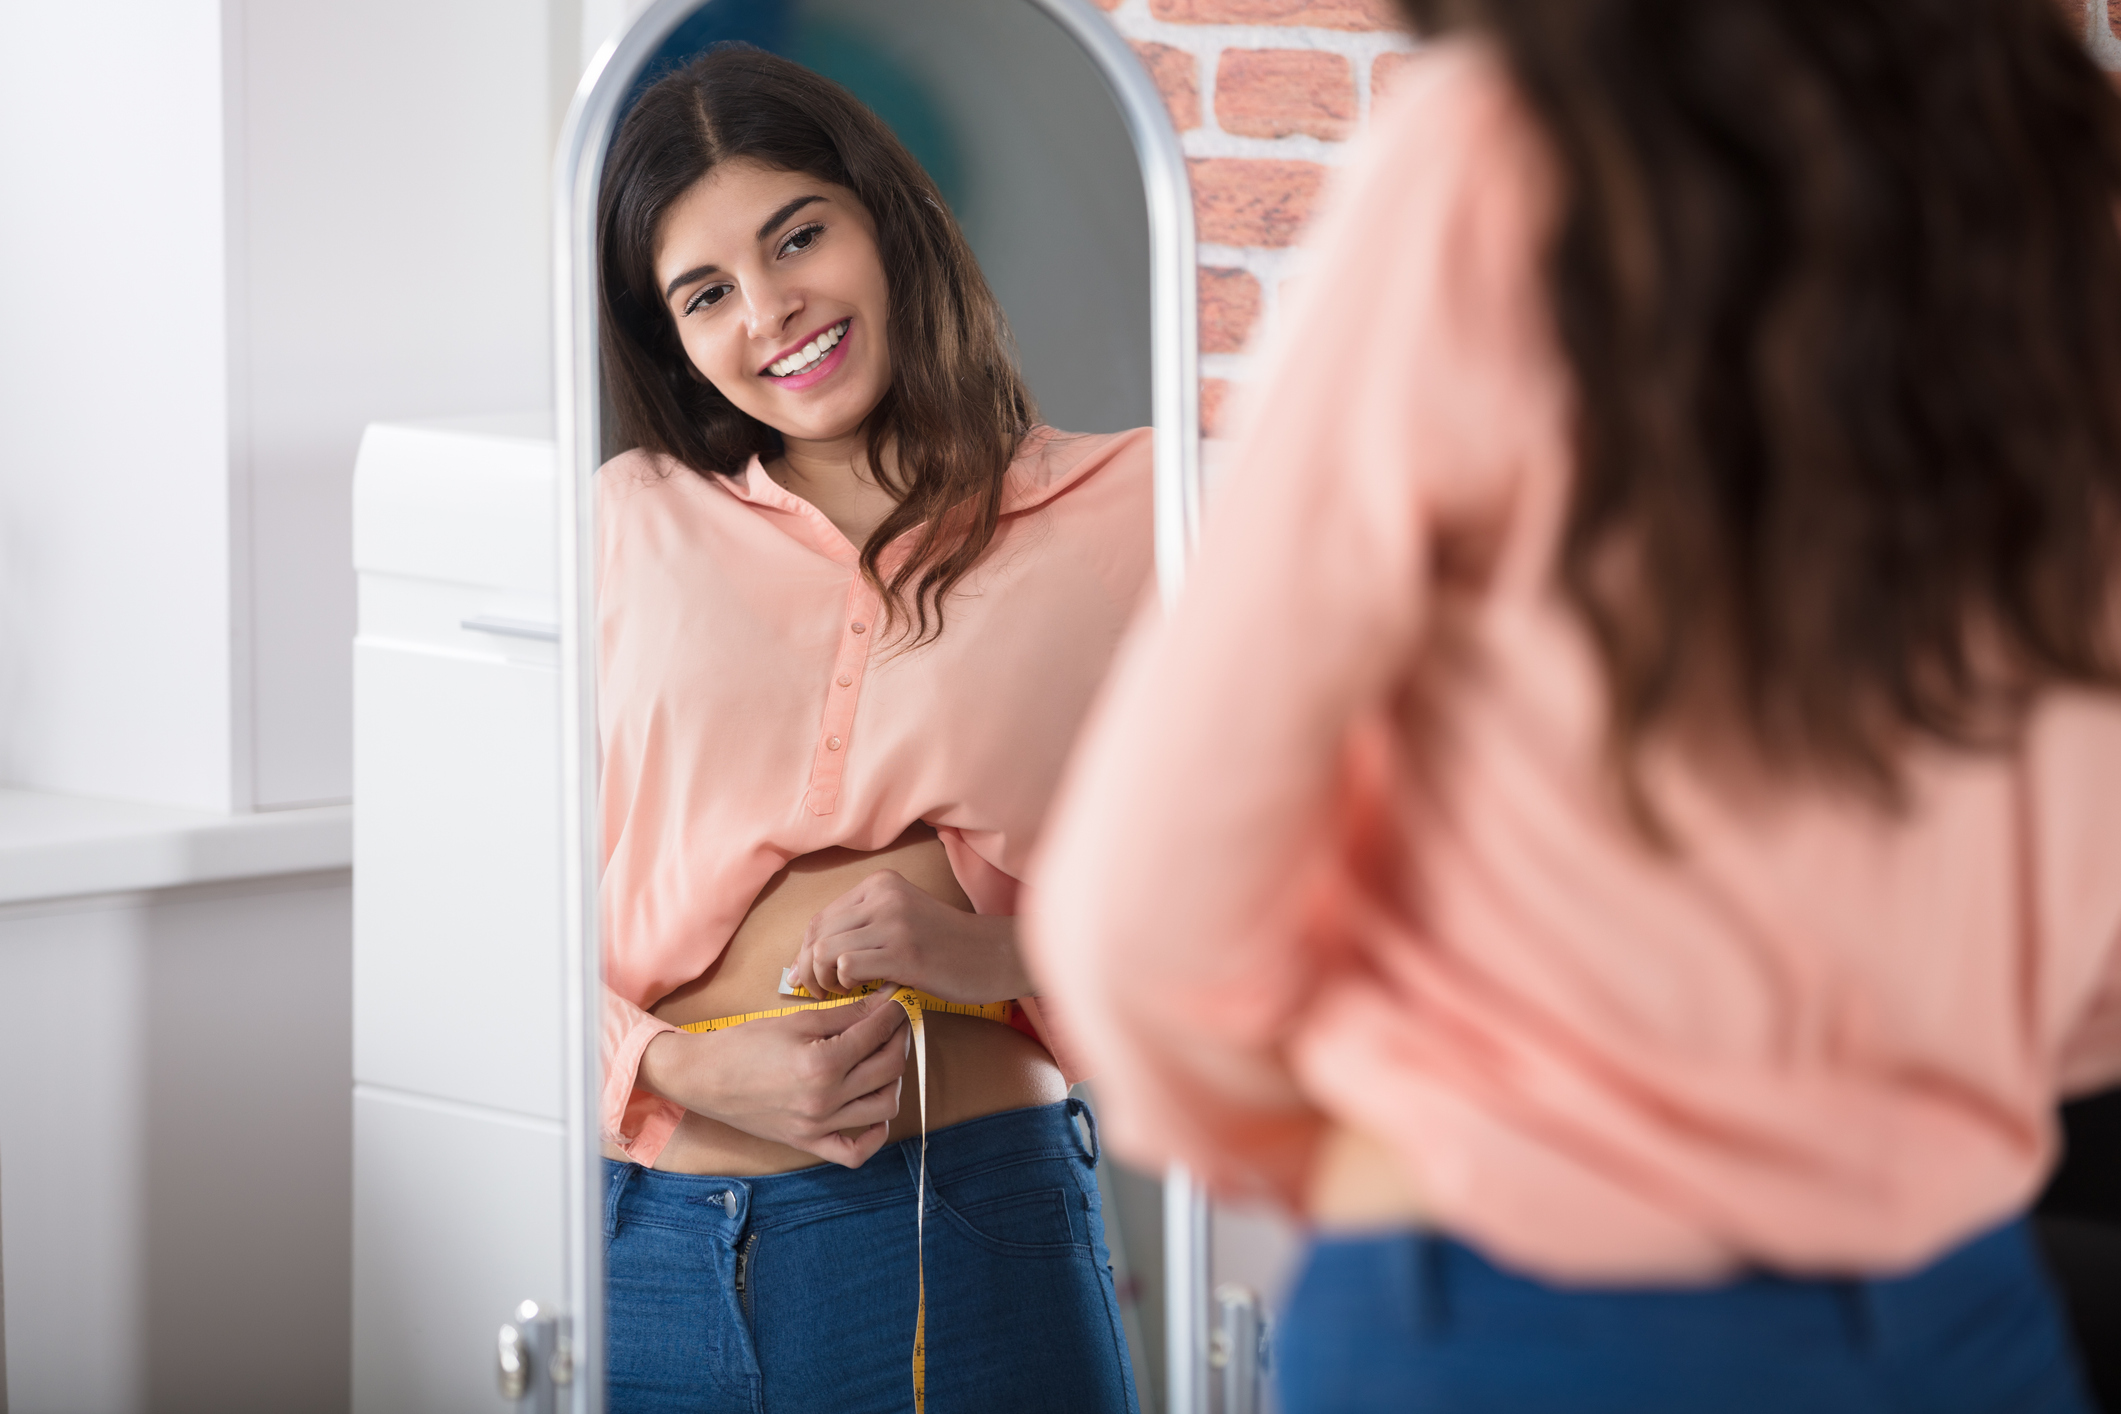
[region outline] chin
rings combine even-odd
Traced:
[[[812,442],[832,441],[858,434],[867,418],[865,414],[857,417],[793,417],[774,420],[771,425],[784,436]]]
[[[846,437],[858,432],[883,398],[880,390],[874,397],[834,399],[835,406],[784,409],[786,416],[765,419],[784,435],[810,441],[826,441]]]

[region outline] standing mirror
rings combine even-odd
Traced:
[[[567,1313],[527,1312],[503,1334],[502,1363],[527,1401],[585,1411],[639,1407],[660,1381],[775,1402],[984,1408],[965,1381],[996,1363],[995,1332],[1014,1332],[1005,1363],[1047,1396],[1098,1362],[1147,1409],[1204,1410],[1209,1346],[1206,1206],[1182,1174],[1150,1178],[1098,1159],[1093,1115],[1065,1066],[1065,1033],[1011,967],[1014,889],[1058,767],[1121,629],[1141,599],[1176,590],[1199,507],[1194,233],[1184,160],[1158,93],[1126,44],[1084,0],[657,0],[589,66],[561,138],[557,212],[569,1171]],[[833,1301],[857,1306],[877,1332],[820,1334]],[[803,1366],[836,1394],[771,1387]]]

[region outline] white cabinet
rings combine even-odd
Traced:
[[[363,640],[356,645],[357,797],[356,823],[355,1076],[361,1082],[560,1121],[558,920],[557,677],[552,667]]]
[[[561,1295],[562,1200],[558,705],[554,449],[546,419],[534,416],[369,427],[355,471],[355,553],[361,618],[355,652],[354,991],[354,1411],[365,1414],[412,1409],[493,1411],[493,1332],[523,1298],[554,1306]]]

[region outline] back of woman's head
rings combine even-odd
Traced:
[[[719,46],[647,88],[619,128],[604,172],[597,231],[605,376],[622,444],[670,457],[701,474],[738,475],[754,455],[771,459],[783,449],[779,432],[745,413],[694,370],[655,278],[657,247],[666,214],[716,167],[738,161],[806,175],[851,191],[872,219],[887,289],[892,385],[864,426],[871,466],[884,476],[895,465],[901,502],[862,548],[862,573],[885,592],[888,616],[913,622],[922,638],[941,627],[941,601],[976,563],[997,528],[1003,474],[1035,417],[1034,403],[1015,366],[1004,316],[933,181],[878,117],[843,87],[799,65],[748,45]],[[912,551],[886,584],[878,567],[884,546],[918,527]]]
[[[1561,561],[1564,586],[1595,637],[1611,691],[1612,741],[1632,789],[1635,751],[1653,727],[1729,722],[1769,761],[1895,797],[1905,746],[1922,737],[1972,745],[2008,742],[2044,685],[2117,682],[2116,576],[2121,553],[2121,102],[2062,20],[2057,0],[1404,0],[1419,29],[1465,24],[1493,38],[1558,155],[1566,197],[1549,272],[1559,334],[1580,388],[1578,481]]]

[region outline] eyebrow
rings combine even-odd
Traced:
[[[795,213],[808,205],[825,199],[819,194],[811,194],[795,198],[774,212],[756,231],[755,239],[762,241]],[[719,266],[708,264],[687,271],[673,278],[666,288],[666,298],[673,297],[682,286],[718,272]]]
[[[795,198],[778,210],[763,223],[756,233],[755,239],[762,241],[797,211],[810,204],[824,199],[821,195],[813,194]]]

